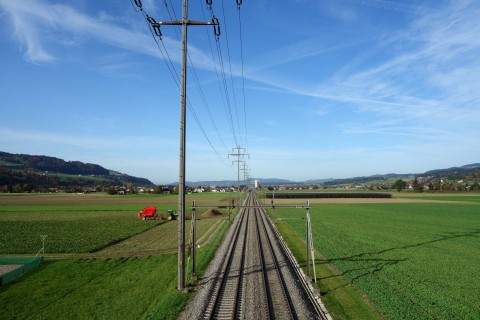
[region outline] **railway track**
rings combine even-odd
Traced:
[[[213,264],[211,273],[206,275],[203,287],[189,306],[183,315],[184,318],[209,319],[328,319],[309,290],[305,280],[301,276],[295,264],[278,235],[264,210],[258,207],[260,204],[253,193],[249,193],[244,203],[246,207],[240,210],[236,220]]]

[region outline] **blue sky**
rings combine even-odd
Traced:
[[[216,43],[212,26],[189,26],[189,52],[187,128],[187,181],[236,179],[235,157],[227,156],[238,144],[251,156],[246,159],[251,177],[280,178],[298,181],[321,178],[339,178],[395,172],[406,173],[480,162],[480,98],[480,2],[472,0],[439,1],[325,0],[243,1],[239,12],[234,0],[213,0],[213,12],[220,22],[220,39]],[[0,0],[0,151],[44,155],[99,164],[107,168],[150,179],[157,184],[178,181],[179,114],[180,30],[173,26],[161,26],[162,40],[154,40],[142,15],[129,0],[109,1]],[[181,1],[143,0],[143,10],[158,22],[181,16]],[[210,20],[211,14],[203,0],[190,0],[189,20]]]

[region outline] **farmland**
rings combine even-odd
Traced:
[[[176,241],[177,223],[173,221],[140,221],[135,215],[144,205],[156,205],[160,211],[176,208],[177,197],[168,195],[145,195],[123,196],[60,194],[50,195],[25,195],[0,195],[0,254],[35,254],[41,247],[40,234],[46,234],[46,263],[37,270],[0,289],[1,319],[30,318],[65,318],[67,314],[75,314],[77,318],[95,318],[104,319],[119,316],[123,318],[175,318],[191,295],[176,291]],[[480,283],[476,276],[479,272],[480,240],[479,197],[475,194],[424,194],[396,193],[393,199],[314,199],[311,211],[314,243],[317,254],[317,276],[322,298],[334,317],[351,319],[398,318],[426,319],[437,318],[479,318],[480,303],[476,297]],[[304,266],[305,210],[277,209],[271,211],[276,224],[299,261]],[[228,224],[224,218],[201,218],[197,223],[198,255],[198,270],[204,270]],[[200,205],[225,205],[229,197],[221,194],[187,195],[187,204],[194,200]],[[304,200],[278,199],[279,204],[294,201],[304,204]],[[191,222],[187,220],[187,238]]]
[[[402,193],[397,193],[396,198],[411,199],[433,200],[440,201],[444,201],[467,202],[475,202],[480,203],[480,193],[417,193],[406,192]]]
[[[168,209],[176,208],[176,198],[172,196],[124,197],[120,196],[64,194],[66,195],[52,195],[4,196],[0,197],[0,254],[30,254],[38,252],[42,245],[40,235],[47,235],[45,248],[47,253],[85,253],[94,252],[112,244],[155,227],[157,243],[162,242],[157,250],[176,248],[170,243],[164,243],[166,238],[170,242],[176,238],[176,222],[168,222],[155,220],[143,221],[137,219],[136,214],[145,204],[156,205],[160,212],[164,212]],[[211,222],[200,220],[198,237],[202,237],[202,232],[207,231]],[[219,203],[221,197],[199,198],[207,204]],[[149,243],[153,243],[153,239],[146,239]]]
[[[177,221],[144,221],[137,219],[136,214],[144,205],[156,205],[160,212],[176,207],[177,197],[166,195],[109,196],[102,194],[89,195],[57,194],[53,195],[30,195],[0,196],[0,254],[35,254],[41,247],[40,234],[48,235],[45,244],[45,263],[38,269],[0,288],[0,319],[32,318],[36,319],[53,318],[105,319],[118,318],[159,318],[174,319],[192,294],[176,291],[177,256],[176,243]],[[200,273],[205,269],[229,223],[224,216],[202,219],[198,213],[197,240],[200,245],[197,258],[197,269]],[[224,205],[224,196],[210,195],[203,196],[192,195],[199,205]],[[191,222],[187,221],[187,245]]]
[[[464,197],[460,200],[452,195],[436,198],[440,200],[459,201],[451,203],[418,202],[408,203],[314,204],[311,210],[314,245],[320,256],[319,269],[328,265],[330,269],[336,270],[336,274],[325,276],[319,275],[319,285],[326,301],[343,289],[344,284],[334,287],[326,285],[332,278],[345,278],[365,294],[373,305],[388,319],[448,319],[452,318],[475,319],[480,318],[480,302],[477,297],[480,286],[478,275],[480,268],[480,207],[476,197]],[[305,239],[305,212],[298,210],[285,210],[277,209],[272,213],[281,231],[283,226],[288,226],[296,235],[295,240]],[[340,306],[335,312],[342,317],[346,317]]]

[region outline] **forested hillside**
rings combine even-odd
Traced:
[[[37,155],[15,154],[0,152],[0,191],[7,192],[19,191],[21,192],[37,190],[42,191],[52,188],[76,188],[81,187],[85,188],[106,187],[129,184],[134,185],[154,185],[149,179],[135,177],[117,172],[109,170],[97,164],[85,163],[78,161],[67,161],[53,157]]]

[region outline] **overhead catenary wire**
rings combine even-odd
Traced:
[[[239,30],[240,51],[241,65],[242,88],[243,104],[244,118],[245,136],[245,140],[247,151],[249,147],[248,144],[248,133],[247,120],[246,103],[245,86],[244,67],[243,48],[243,44],[242,25],[241,12],[240,7],[241,9],[242,0],[236,0],[237,2]]]

